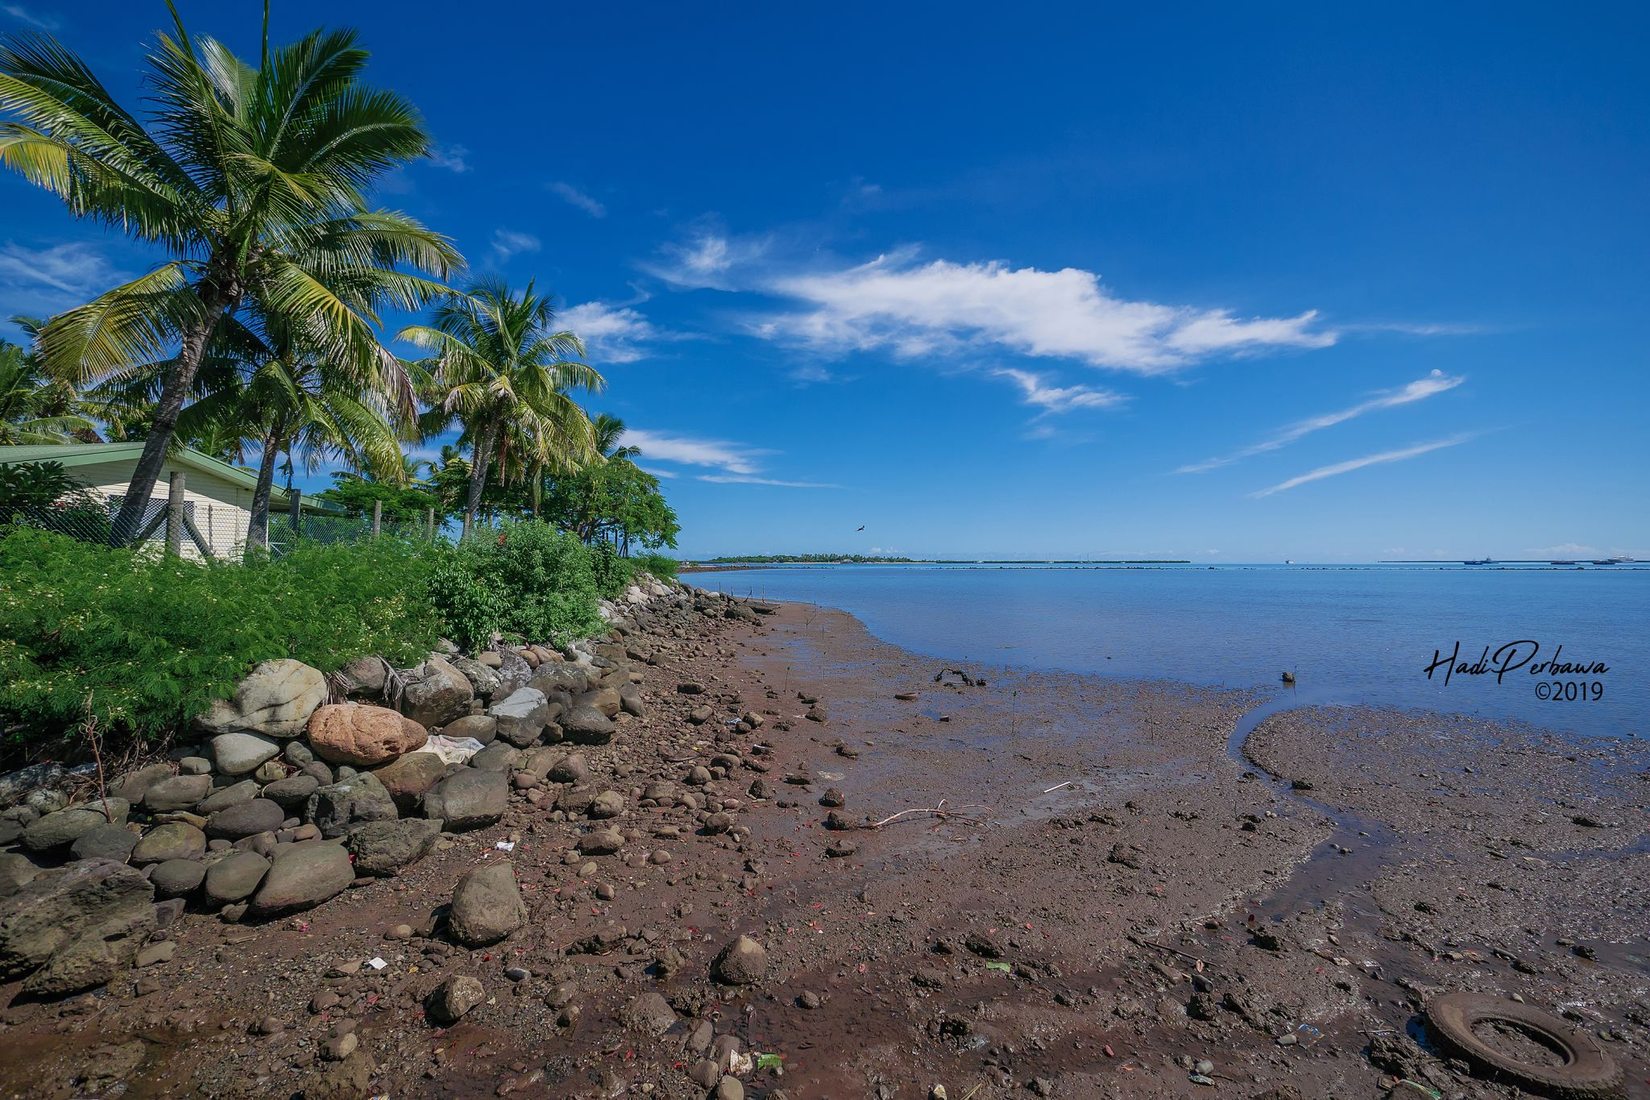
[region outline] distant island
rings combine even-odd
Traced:
[[[748,555],[715,557],[705,560],[705,564],[837,564],[844,563],[865,564],[912,563],[916,560],[906,557],[847,554],[831,554],[815,553],[808,554]]]
[[[1191,561],[1182,559],[916,559],[907,557],[848,554],[816,554],[782,554],[722,556],[681,563],[686,570],[722,567],[745,567],[786,564],[913,564],[986,565],[1188,565]]]

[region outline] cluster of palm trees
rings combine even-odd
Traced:
[[[115,437],[144,438],[145,446],[113,527],[117,543],[133,538],[170,446],[185,438],[226,454],[257,449],[259,469],[249,544],[266,544],[270,491],[282,460],[335,458],[382,481],[406,478],[402,444],[459,426],[472,458],[462,525],[468,534],[490,474],[509,470],[533,479],[602,459],[595,429],[571,392],[599,390],[603,383],[575,334],[557,329],[549,296],[486,279],[458,292],[449,285],[465,264],[451,240],[405,215],[369,205],[374,181],[429,151],[430,139],[409,101],[362,81],[367,55],[351,31],[316,31],[287,46],[270,44],[266,2],[262,50],[255,64],[237,57],[218,40],[190,34],[175,13],[148,60],[148,107],[142,119],[124,109],[78,56],[44,33],[13,36],[0,45],[0,164],[61,198],[73,214],[117,228],[167,257],[150,271],[56,317],[23,326],[32,347],[0,350],[0,442],[85,438],[100,422]],[[382,313],[428,309],[430,322],[403,327],[396,336],[427,353],[406,361],[384,347]]]

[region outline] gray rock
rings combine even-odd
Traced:
[[[440,822],[423,819],[411,818],[397,821],[372,822],[352,827],[346,839],[346,846],[355,858],[356,874],[379,877],[395,875],[402,868],[426,856],[440,835]]]
[[[140,866],[180,859],[198,860],[204,856],[207,846],[207,838],[201,829],[182,821],[157,826],[139,840],[130,855],[130,863]]]
[[[211,793],[211,776],[206,774],[185,774],[161,779],[147,788],[141,804],[151,813],[163,813],[191,809]]]
[[[37,877],[0,902],[0,980],[11,980],[27,974],[24,991],[43,996],[60,996],[104,984],[129,963],[155,924],[153,887],[138,870],[105,860],[89,860],[72,864],[61,872]]]
[[[260,765],[278,755],[281,750],[279,742],[251,733],[231,732],[212,737],[211,752],[217,771],[225,775],[238,776],[250,774]]]
[[[233,840],[279,829],[286,816],[286,811],[277,803],[268,799],[259,798],[235,805],[214,814],[209,818],[205,831],[209,837]]]
[[[362,773],[330,785],[317,788],[310,796],[306,805],[305,818],[321,829],[323,836],[331,838],[342,837],[353,823],[394,820],[399,816],[393,799],[376,776],[370,773]]]
[[[204,882],[204,894],[208,903],[216,907],[245,900],[255,893],[271,867],[271,860],[254,851],[240,849],[211,864],[206,870]]]
[[[596,795],[588,808],[589,816],[599,819],[606,819],[618,817],[625,812],[625,801],[622,795],[615,791],[609,790]]]
[[[40,868],[25,856],[10,852],[0,853],[0,897],[7,896],[21,889],[40,874]]]
[[[22,837],[23,847],[32,852],[47,852],[68,847],[82,835],[103,825],[124,823],[129,811],[129,804],[122,799],[111,797],[105,802],[101,801],[79,804],[51,812],[31,822],[25,827]]]
[[[102,824],[78,837],[71,846],[71,855],[76,859],[104,858],[123,864],[127,861],[138,839],[132,831],[121,825]]]
[[[459,832],[495,824],[508,808],[509,780],[505,772],[487,772],[464,768],[444,779],[426,794],[423,801],[423,811],[426,818],[444,821],[447,829]]]
[[[523,687],[490,708],[487,714],[497,722],[497,737],[518,747],[526,747],[540,740],[550,716],[550,710],[545,692],[531,687]]]
[[[649,992],[638,995],[626,1007],[624,1014],[625,1022],[648,1035],[661,1036],[676,1024],[677,1016],[670,1004],[658,992]]]
[[[613,829],[597,829],[580,836],[576,843],[577,850],[586,855],[606,855],[616,853],[623,847],[625,840],[623,834]]]
[[[54,790],[66,780],[69,772],[56,762],[47,762],[29,766],[0,776],[0,807],[10,807],[23,803],[29,795],[39,791]]]
[[[742,985],[758,983],[766,974],[768,962],[765,948],[751,936],[741,934],[721,951],[713,962],[712,975],[715,979],[726,984]]]
[[[600,745],[609,743],[612,739],[616,728],[612,719],[595,707],[588,704],[577,704],[561,717],[559,723],[567,740],[580,744]]]
[[[621,707],[624,713],[637,717],[647,717],[647,708],[640,691],[633,685],[626,685],[619,689]]]
[[[440,657],[432,657],[408,677],[401,704],[402,713],[428,728],[446,724],[466,714],[475,692],[468,679],[448,662]]]
[[[192,755],[181,758],[178,763],[179,773],[186,775],[205,775],[210,773],[212,769],[211,759],[201,756]]]
[[[292,659],[279,659],[261,663],[238,685],[231,700],[217,700],[199,720],[201,727],[214,734],[239,733],[261,734],[270,737],[291,738],[302,734],[311,714],[324,702],[328,694],[325,678],[318,670]],[[241,770],[229,774],[245,774]],[[220,758],[219,769],[224,770]]]
[[[501,740],[493,743],[474,755],[469,762],[469,767],[483,771],[493,771],[507,773],[512,770],[521,755],[521,751],[512,745]]]
[[[499,690],[500,678],[494,670],[479,662],[465,657],[459,656],[450,658],[448,662],[469,681],[475,694],[479,696],[492,696]]]
[[[149,872],[149,877],[158,898],[174,898],[185,897],[200,886],[206,873],[206,867],[199,861],[187,859],[174,859],[153,865]]]
[[[485,999],[485,989],[476,977],[465,975],[451,975],[431,993],[427,1006],[428,1014],[433,1022],[443,1027],[452,1025]]]
[[[539,666],[529,680],[529,685],[549,696],[561,691],[574,695],[583,693],[589,686],[589,680],[584,669],[576,665],[558,662],[554,662]]]
[[[266,917],[308,909],[333,897],[347,888],[355,878],[347,850],[341,844],[323,840],[284,845],[276,853],[272,865],[252,901],[250,911],[253,916]]]
[[[336,675],[347,696],[378,696],[383,692],[387,681],[388,667],[382,658],[375,657],[364,657],[351,660]]]
[[[271,782],[262,789],[261,796],[280,805],[284,810],[294,814],[301,814],[307,804],[308,797],[321,785],[316,777],[306,774],[298,774]]]
[[[220,788],[202,800],[196,808],[196,812],[204,816],[210,816],[226,809],[247,803],[258,797],[261,789],[257,782],[249,778]]]
[[[301,741],[294,740],[287,743],[282,752],[282,758],[295,767],[301,769],[315,761],[314,755],[307,745]]]
[[[622,702],[620,694],[616,688],[604,686],[575,697],[573,701],[573,710],[588,705],[609,718],[614,718],[620,713]]]
[[[575,752],[559,759],[551,767],[547,777],[556,783],[572,784],[584,783],[589,780],[591,773],[587,762],[582,753]]]
[[[109,788],[109,793],[123,798],[133,805],[142,802],[148,789],[155,783],[173,776],[171,766],[164,763],[155,763],[135,770],[125,775]]]
[[[416,751],[404,755],[390,763],[371,772],[386,789],[397,806],[403,813],[416,809],[422,796],[446,775],[449,765],[434,752]]]
[[[465,875],[455,889],[449,917],[449,927],[455,940],[468,947],[486,946],[503,939],[526,923],[528,914],[517,884],[512,862],[502,861],[477,867]]]
[[[490,744],[497,737],[497,720],[487,715],[467,715],[456,719],[448,723],[438,732],[450,738],[471,738],[485,745]]]

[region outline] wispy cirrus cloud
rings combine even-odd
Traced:
[[[501,263],[518,254],[539,252],[542,248],[542,243],[538,237],[529,233],[503,228],[494,230],[491,242],[493,253]]]
[[[469,150],[462,144],[432,146],[428,155],[432,164],[436,167],[460,174],[470,171],[470,166],[467,161]]]
[[[573,306],[561,311],[559,317],[560,324],[583,339],[593,361],[612,363],[628,363],[644,359],[653,351],[649,345],[693,339],[690,334],[661,329],[633,306],[592,301]]]
[[[1059,414],[1082,408],[1112,408],[1128,400],[1122,395],[1111,391],[1083,385],[1062,386],[1051,384],[1044,374],[1013,368],[997,368],[988,372],[993,376],[1011,381],[1021,390],[1025,403],[1043,409],[1043,415]]]
[[[0,246],[0,299],[6,303],[6,315],[51,315],[84,302],[130,278],[130,273],[119,270],[98,247],[87,242],[68,242],[41,248],[32,248],[14,243]]]
[[[1174,472],[1180,474],[1199,473],[1233,464],[1247,458],[1281,449],[1308,435],[1374,412],[1415,403],[1454,389],[1465,381],[1465,377],[1448,375],[1439,370],[1433,370],[1429,375],[1395,390],[1380,392],[1355,405],[1302,420],[1287,426],[1265,440],[1231,453],[1178,467]]]
[[[702,468],[711,471],[694,475],[696,480],[716,484],[738,484],[788,488],[838,488],[832,484],[778,479],[763,474],[760,460],[775,452],[723,440],[703,439],[641,429],[627,428],[619,441],[622,446],[639,448],[644,463],[660,461]],[[663,476],[676,476],[671,471]]]
[[[680,289],[708,289],[725,290],[748,289],[754,273],[753,269],[768,253],[771,242],[765,238],[733,238],[717,232],[707,230],[694,233],[686,241],[668,243],[662,247],[659,258],[641,265],[643,270]]]
[[[571,184],[564,181],[555,181],[547,185],[549,190],[570,205],[597,219],[605,218],[607,211],[606,206],[593,197]]]
[[[21,5],[12,3],[0,4],[0,10],[20,21],[45,31],[55,31],[61,26],[57,21],[49,17],[38,14]]]
[[[1378,453],[1318,468],[1270,487],[1250,494],[1251,498],[1262,498],[1293,489],[1305,484],[1338,476],[1371,466],[1403,461],[1466,442],[1473,437],[1472,432],[1396,450]]]

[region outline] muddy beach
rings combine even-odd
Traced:
[[[876,641],[849,615],[785,604],[759,615],[642,617],[623,641],[644,662],[643,709],[611,744],[582,750],[591,775],[539,805],[517,797],[497,826],[443,837],[432,854],[395,877],[368,881],[300,917],[247,925],[189,911],[164,936],[171,953],[96,992],[52,1003],[0,987],[0,1094],[22,1096],[929,1097],[1193,1097],[1524,1096],[1434,1049],[1419,1020],[1428,998],[1457,990],[1519,996],[1589,1034],[1624,1072],[1626,1096],[1650,1095],[1650,853],[1646,830],[1646,753],[1637,744],[1569,742],[1529,729],[1414,713],[1331,707],[1264,712],[1280,695],[981,668],[956,670]],[[530,919],[501,943],[467,950],[449,935],[446,910],[463,874],[510,860]],[[620,796],[623,846],[599,856],[575,852],[593,795]],[[438,1004],[453,978],[476,979],[474,1004],[447,1023]]]

